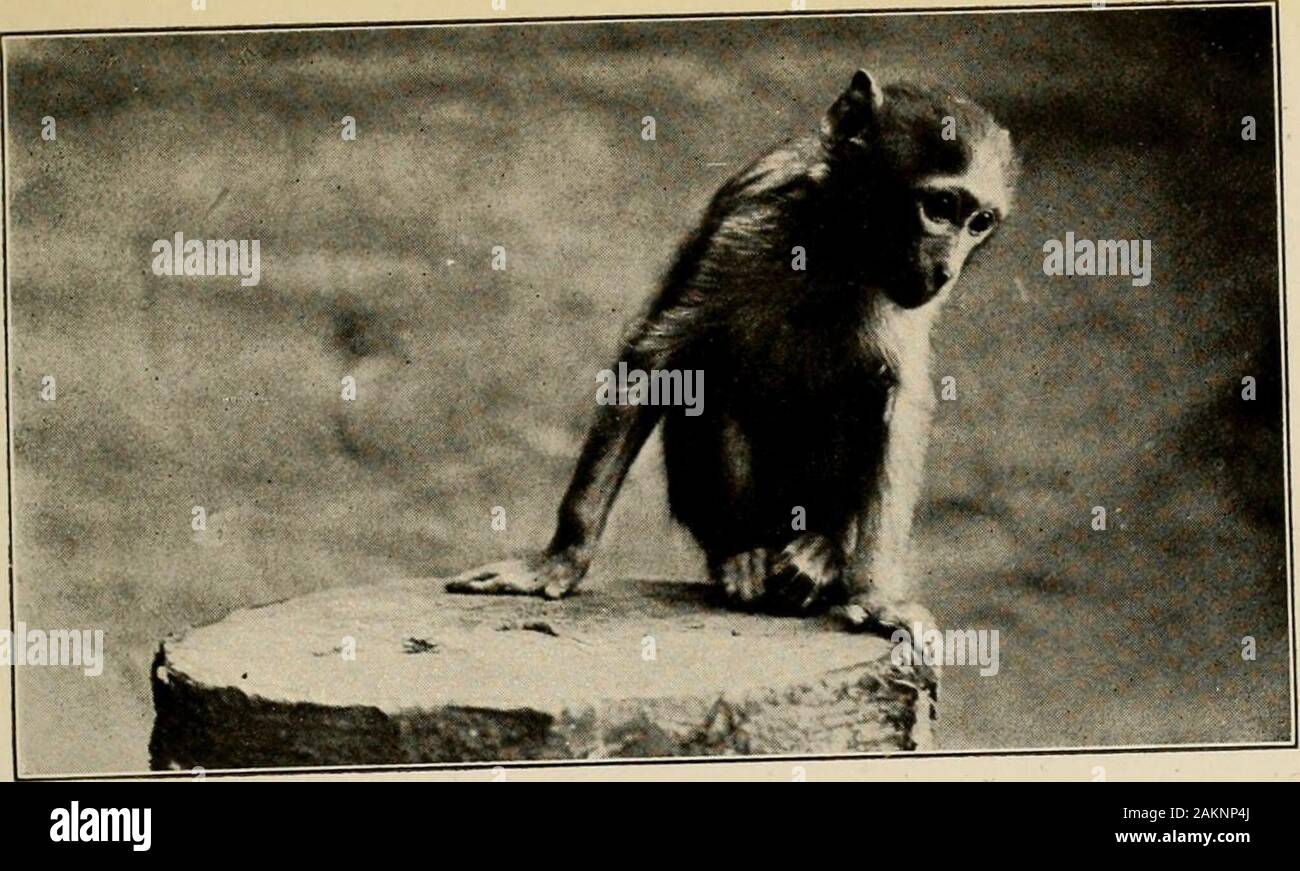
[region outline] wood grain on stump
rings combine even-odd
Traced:
[[[224,620],[168,639],[159,650],[152,677],[156,716],[150,749],[154,769],[227,768],[739,754],[807,754],[909,750],[928,745],[937,678],[926,667],[895,666],[885,637],[845,633],[827,617],[797,618],[738,613],[723,609],[704,585],[662,581],[595,586],[567,600],[447,595],[440,581],[419,580],[327,591],[235,613]]]

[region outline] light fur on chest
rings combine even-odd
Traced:
[[[882,294],[878,294],[872,302],[863,339],[876,354],[880,355],[893,373],[899,392],[909,395],[920,392],[932,397],[932,386],[930,382],[930,336],[940,308],[936,301],[913,309],[905,309],[892,302]]]

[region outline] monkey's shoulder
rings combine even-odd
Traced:
[[[824,156],[817,141],[810,137],[783,141],[753,161],[722,185],[713,199],[713,211],[720,213],[726,213],[742,203],[777,198],[796,198],[813,190],[817,185]]]
[[[744,305],[708,336],[707,345],[713,359],[727,369],[750,369],[756,377],[770,384],[789,383],[813,386],[824,384],[839,390],[850,382],[888,387],[896,381],[894,370],[885,354],[849,322],[814,324],[801,322],[782,316],[782,310],[764,305]]]

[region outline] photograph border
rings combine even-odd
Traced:
[[[861,9],[862,0],[853,0],[842,8],[832,1],[800,12],[767,9],[712,11],[522,15],[516,9],[491,17],[461,17],[452,13],[435,19],[315,20],[201,25],[151,24],[30,29],[8,20],[10,13],[0,13],[0,89],[0,175],[3,179],[4,210],[0,249],[4,283],[5,442],[4,531],[7,556],[7,626],[15,630],[14,516],[11,399],[11,334],[9,244],[8,44],[27,39],[296,31],[434,28],[663,21],[867,17],[959,14],[1112,13],[1203,8],[1267,7],[1271,9],[1275,123],[1274,135],[1281,342],[1283,472],[1286,497],[1285,517],[1290,694],[1290,741],[1143,745],[732,756],[653,757],[587,760],[534,760],[331,766],[298,766],[201,771],[201,777],[235,779],[296,776],[473,774],[480,780],[483,772],[542,773],[537,779],[555,779],[559,768],[581,780],[607,769],[635,768],[637,779],[650,779],[656,765],[667,769],[665,779],[681,779],[684,771],[706,774],[706,767],[719,764],[726,779],[762,775],[766,766],[779,765],[786,780],[790,764],[887,762],[890,766],[916,767],[921,779],[942,779],[924,771],[933,761],[1113,757],[1190,754],[1291,751],[1286,768],[1293,778],[1300,775],[1297,692],[1296,594],[1291,467],[1288,290],[1284,138],[1295,123],[1283,113],[1283,54],[1300,53],[1300,46],[1286,50],[1281,0],[1204,0],[1200,2],[1068,3],[943,3],[939,0],[920,0],[915,4]],[[28,781],[196,779],[195,770],[23,775],[19,773],[15,664],[0,672],[0,690],[9,696],[9,722],[0,722],[0,737],[11,751],[0,765],[0,778]],[[98,10],[84,10],[61,0],[39,14],[53,20],[61,6],[73,11],[63,15],[115,13],[119,7],[149,8],[148,1],[106,4]],[[295,5],[278,0],[246,4],[255,14],[270,17],[275,7]],[[564,0],[547,6],[590,7],[628,5],[597,0]],[[445,2],[447,9],[487,9],[489,0]],[[637,5],[652,7],[683,5],[679,0],[648,0]],[[311,8],[322,13],[347,4],[333,0]],[[1296,32],[1300,9],[1292,9],[1286,32]],[[366,8],[378,11],[390,3],[377,1]],[[1197,765],[1202,779],[1216,774]],[[176,17],[174,9],[149,12]]]

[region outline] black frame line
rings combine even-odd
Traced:
[[[912,751],[819,755],[655,757],[589,760],[533,760],[342,766],[302,766],[204,770],[203,777],[237,779],[314,774],[392,774],[449,771],[573,768],[683,764],[744,764],[964,758],[993,758],[1295,750],[1300,749],[1297,723],[1300,719],[1296,682],[1295,545],[1291,523],[1292,489],[1290,456],[1289,359],[1287,344],[1286,243],[1284,193],[1282,70],[1280,44],[1280,0],[1218,0],[1191,4],[1176,0],[1149,0],[1096,7],[1086,3],[1021,6],[1012,5],[923,8],[894,7],[813,12],[768,11],[711,13],[677,13],[330,22],[310,24],[290,23],[67,29],[32,31],[0,31],[0,91],[0,185],[5,199],[0,214],[0,259],[4,265],[4,331],[6,459],[10,633],[15,631],[14,523],[9,268],[8,250],[9,208],[7,161],[8,80],[4,54],[5,40],[31,38],[244,32],[427,28],[464,26],[792,18],[834,18],[896,15],[1082,13],[1177,11],[1201,8],[1271,7],[1273,26],[1276,200],[1279,256],[1283,430],[1283,458],[1288,569],[1288,621],[1290,646],[1291,742],[1215,745],[1211,744],[954,751]],[[11,756],[15,781],[34,782],[156,780],[194,777],[194,770],[42,775],[24,776],[19,771],[17,732],[17,665],[10,665]]]

